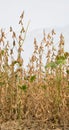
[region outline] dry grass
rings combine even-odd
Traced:
[[[23,50],[23,46],[26,34],[27,29],[24,29],[23,23],[24,13],[24,11],[20,17],[19,26],[20,24],[21,28],[18,36],[13,30],[11,26],[9,32],[11,35],[12,41],[11,48],[10,45],[10,41],[7,40],[7,33],[2,30],[4,29],[0,29],[0,122],[3,122],[8,120],[27,119],[27,121],[35,120],[45,122],[45,124],[50,125],[48,124],[59,126],[63,125],[65,129],[69,123],[69,54],[68,52],[64,52],[64,38],[62,34],[60,34],[59,43],[58,42],[58,47],[56,50],[54,40],[56,34],[53,29],[49,34],[45,34],[45,31],[43,32],[44,36],[40,44],[41,45],[38,45],[36,39],[34,39],[34,50],[27,67],[27,71],[24,67],[24,60],[22,57]],[[44,66],[43,62],[43,58],[45,55],[46,65]],[[17,52],[17,58],[16,60],[14,59],[15,55],[15,48]],[[9,64],[9,56],[11,59],[11,64]],[[47,52],[44,51],[47,49]],[[14,69],[17,68],[16,70]]]

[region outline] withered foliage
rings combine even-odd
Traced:
[[[58,48],[55,48],[55,44],[54,39],[56,35],[55,31],[53,30],[48,34],[46,34],[44,30],[43,33],[43,38],[40,44],[37,44],[37,41],[35,37],[34,40],[34,50],[26,69],[24,67],[24,60],[22,56],[22,52],[23,54],[24,52],[23,46],[26,34],[27,29],[24,28],[23,22],[24,16],[24,11],[20,17],[19,24],[21,28],[18,36],[11,26],[9,32],[11,36],[12,40],[12,44],[11,42],[7,40],[7,36],[6,32],[1,29],[0,30],[0,121],[2,121],[12,119],[21,119],[25,118],[30,119],[37,119],[48,122],[49,121],[56,124],[63,124],[65,127],[69,122],[69,53],[64,51],[64,38],[62,34],[60,34],[58,46]],[[45,57],[45,61],[46,65],[44,65],[43,61],[44,55]],[[17,57],[15,60],[15,49],[17,53]],[[11,59],[11,63],[9,65],[9,59]]]

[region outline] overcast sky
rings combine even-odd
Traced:
[[[32,52],[32,43],[35,36],[33,36],[31,35],[35,32],[37,32],[37,29],[42,30],[39,28],[49,28],[47,27],[56,28],[54,27],[60,28],[60,27],[64,28],[68,26],[69,28],[69,0],[0,0],[0,28],[2,27],[7,29],[8,28],[11,26],[16,30],[14,31],[18,31],[18,27],[19,17],[23,10],[24,10],[25,13],[24,24],[27,26],[28,21],[30,20],[30,22],[29,29],[27,34],[26,43],[24,44],[25,49],[24,54],[26,64],[28,60],[28,59]],[[69,39],[68,32],[69,32],[68,30],[67,32],[68,28],[64,30],[67,30],[63,32],[65,32],[65,36],[66,40],[67,41],[65,46],[66,48],[67,51],[69,47],[68,42],[69,44]],[[31,33],[32,31],[33,33]],[[38,38],[37,39],[38,41]]]
[[[18,22],[19,18],[20,15],[23,10],[25,11],[25,22],[27,25],[27,23],[30,19],[30,23],[29,30],[37,29],[38,28],[55,26],[59,27],[68,25],[69,23],[69,0],[0,0],[0,27],[9,27],[11,25],[17,29]]]

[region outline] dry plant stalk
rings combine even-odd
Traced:
[[[60,122],[60,124],[69,124],[69,53],[64,51],[64,38],[62,34],[60,36],[60,40],[58,44],[58,48],[57,49],[55,48],[54,37],[56,34],[54,30],[50,31],[52,32],[48,34],[46,34],[44,30],[43,34],[44,36],[40,44],[41,45],[38,45],[36,39],[34,39],[34,50],[27,67],[27,70],[25,70],[24,65],[24,60],[22,56],[23,51],[24,53],[23,46],[27,29],[24,29],[23,22],[24,16],[24,12],[20,15],[20,19],[19,23],[21,27],[18,37],[14,30],[13,30],[11,26],[9,32],[11,34],[12,42],[11,49],[10,46],[10,41],[7,40],[7,37],[6,32],[3,31],[3,29],[0,29],[0,118],[3,120],[26,118],[34,118],[48,121],[49,120],[50,120],[57,124]],[[45,56],[46,64],[44,67],[43,61],[43,57],[45,53]],[[16,48],[17,54],[17,59],[14,59],[15,55],[14,53]],[[9,58],[11,58],[11,64],[9,64]],[[47,52],[44,51],[47,49]]]

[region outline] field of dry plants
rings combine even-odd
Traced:
[[[0,29],[0,130],[69,130],[69,52],[65,52],[64,49],[64,37],[61,33],[59,39],[58,46],[56,49],[54,40],[56,36],[54,29],[49,33],[47,35],[44,30],[43,33],[43,38],[40,44],[38,44],[36,38],[34,38],[34,48],[33,53],[27,66],[27,69],[25,69],[24,64],[24,60],[22,56],[24,52],[23,47],[26,34],[28,26],[25,30],[23,22],[24,18],[24,12],[23,12],[20,17],[19,23],[20,27],[19,35],[18,33],[17,35],[11,26],[8,33],[7,33],[2,29]],[[8,35],[10,35],[12,41],[8,41],[7,36]],[[17,53],[17,57],[15,60],[15,49]],[[43,57],[45,57],[45,66],[43,62],[43,61]],[[11,63],[8,63],[10,59]]]

